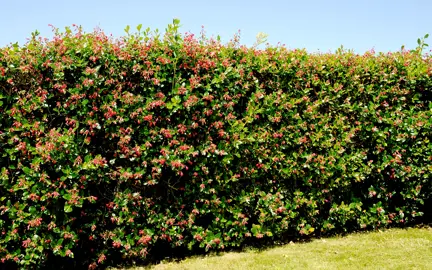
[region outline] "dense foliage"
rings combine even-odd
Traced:
[[[117,257],[143,262],[158,247],[215,250],[238,246],[248,242],[321,235],[405,224],[418,221],[431,198],[432,118],[431,91],[432,57],[422,55],[421,49],[384,54],[366,53],[362,55],[342,50],[326,54],[309,54],[303,50],[289,50],[283,47],[248,47],[239,45],[237,36],[227,44],[203,36],[197,39],[191,34],[178,34],[178,21],[173,22],[162,37],[139,28],[137,32],[116,40],[99,31],[84,33],[79,27],[56,33],[52,40],[41,39],[35,33],[25,46],[11,45],[0,49],[0,250],[0,267],[42,267],[56,258],[63,264],[93,268],[109,264]]]

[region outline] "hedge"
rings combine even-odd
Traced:
[[[416,50],[377,54],[372,52],[358,54],[340,49],[334,53],[308,53],[304,50],[291,50],[282,46],[248,47],[240,44],[237,36],[224,45],[217,39],[178,33],[179,23],[176,19],[163,36],[137,27],[138,32],[116,39],[98,30],[87,34],[79,27],[66,28],[63,32],[56,29],[53,39],[42,39],[35,32],[24,46],[13,44],[0,49],[0,253],[0,268],[44,268],[50,265],[93,268],[116,264],[120,260],[142,263],[158,253],[181,249],[196,251],[222,250],[262,241],[273,242],[281,239],[314,237],[357,230],[367,230],[423,222],[431,215],[432,126],[432,57],[423,54],[423,39]]]

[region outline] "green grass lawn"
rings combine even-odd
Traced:
[[[360,269],[432,269],[432,228],[423,228],[393,229],[376,232],[351,234],[347,236],[322,239],[317,239],[307,243],[290,244],[261,251],[255,250],[250,250],[242,252],[229,252],[218,255],[199,256],[186,259],[180,262],[163,262],[159,264],[146,267],[126,268],[130,270],[137,270],[152,269],[156,270],[169,269],[203,269],[208,270],[216,269],[298,269]]]

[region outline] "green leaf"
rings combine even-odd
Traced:
[[[31,174],[32,170],[31,169],[27,167],[23,167],[23,170],[26,175],[27,175]]]
[[[171,102],[175,104],[176,104],[176,105],[181,103],[181,98],[178,96],[174,96],[176,97],[171,98]]]
[[[73,209],[71,205],[69,204],[65,204],[64,207],[64,211],[65,213],[69,213],[72,212]]]
[[[85,162],[89,162],[93,159],[91,155],[86,155],[84,159]]]
[[[137,30],[139,33],[142,27],[142,24],[140,24],[137,26]]]
[[[260,232],[260,230],[261,226],[256,224],[253,224],[252,227],[251,232],[254,234],[256,234]]]
[[[127,25],[124,30],[128,35],[129,33],[130,27],[131,26]]]

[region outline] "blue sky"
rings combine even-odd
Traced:
[[[12,42],[23,44],[33,31],[37,29],[45,37],[51,37],[51,29],[48,24],[61,28],[75,24],[82,25],[87,32],[99,26],[107,33],[118,37],[124,34],[124,27],[129,24],[133,30],[138,24],[155,29],[164,30],[167,24],[174,18],[180,18],[182,32],[188,31],[198,35],[203,24],[208,35],[221,36],[223,41],[228,41],[239,29],[241,33],[241,44],[252,45],[258,32],[268,33],[268,42],[275,45],[279,42],[290,48],[304,48],[312,52],[319,51],[323,52],[334,51],[342,45],[359,53],[372,49],[385,52],[399,50],[402,44],[410,49],[415,47],[417,38],[422,37],[427,33],[432,34],[432,0],[426,0],[344,0],[303,0],[299,1],[281,0],[251,1],[241,0],[220,0],[216,1],[194,0],[171,1],[167,0],[156,1],[108,0],[103,1],[95,0],[54,1],[50,0],[27,1],[19,0],[3,0],[1,4],[0,29],[0,46],[4,46]]]

